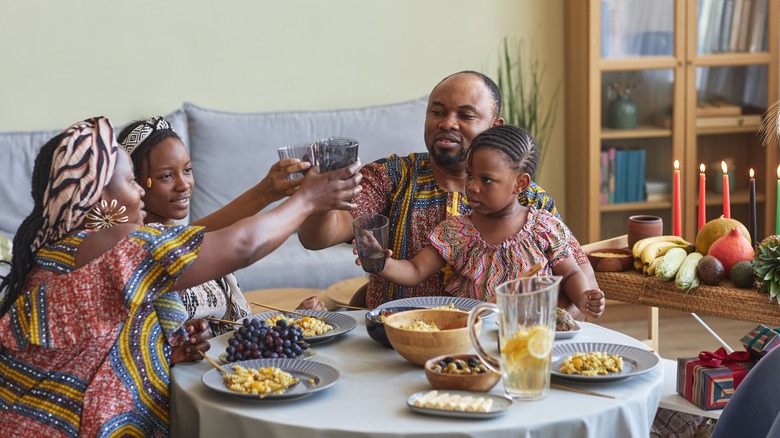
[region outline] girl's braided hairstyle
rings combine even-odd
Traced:
[[[34,204],[32,212],[27,216],[19,227],[14,237],[10,272],[0,281],[0,293],[3,298],[0,307],[0,316],[4,315],[15,301],[21,292],[28,274],[32,268],[34,254],[30,249],[39,231],[44,226],[43,208],[44,195],[49,181],[49,176],[54,152],[65,136],[65,131],[54,137],[42,147],[36,158],[32,178],[32,188],[31,192]]]
[[[521,173],[528,173],[533,181],[534,174],[538,161],[538,151],[532,137],[527,132],[520,128],[510,125],[505,124],[492,127],[475,137],[467,153],[468,167],[472,167],[473,154],[476,150],[490,148],[500,151],[509,157],[515,170]]]

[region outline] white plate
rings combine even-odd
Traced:
[[[429,308],[442,306],[446,306],[452,303],[455,308],[460,310],[469,311],[483,301],[473,299],[444,296],[432,296],[428,297],[417,297],[393,300],[382,304],[376,308],[381,309],[391,307],[418,307]]]
[[[228,389],[224,384],[221,371],[214,368],[204,374],[202,378],[203,384],[216,392],[247,400],[263,402],[270,402],[286,400],[304,397],[325,389],[335,384],[339,378],[339,372],[330,366],[314,361],[307,361],[295,359],[257,359],[237,362],[230,365],[240,365],[246,368],[277,367],[299,379],[298,383],[281,394],[274,394],[261,398],[257,395],[239,393]]]
[[[553,347],[552,368],[551,372],[554,377],[584,382],[609,382],[643,374],[650,371],[660,364],[660,358],[655,354],[642,349],[626,345],[590,342],[583,343],[569,343],[555,344]],[[605,375],[587,376],[576,374],[567,374],[559,371],[567,356],[578,352],[584,353],[603,352],[611,355],[618,354],[623,358],[624,365],[620,373],[609,373]]]
[[[555,339],[558,340],[570,339],[574,337],[579,334],[582,330],[581,326],[575,322],[575,325],[573,329],[568,331],[555,331]]]
[[[427,390],[414,393],[407,399],[407,406],[413,411],[425,414],[431,415],[451,417],[472,418],[477,419],[492,418],[502,414],[511,406],[512,402],[506,398],[480,392],[461,391],[453,390],[445,390],[439,391],[439,394],[444,393],[455,394],[463,396],[470,396],[476,398],[481,397],[494,400],[489,412],[470,412],[430,408],[414,406],[414,401],[426,395],[431,391]]]
[[[296,357],[292,359],[299,359],[306,360],[316,355],[318,353],[311,348],[307,348],[307,349],[303,351],[301,355],[296,356]],[[223,351],[217,358],[224,364],[228,364],[231,363],[227,361],[227,353]],[[235,362],[240,362],[239,360]]]
[[[295,310],[300,313],[321,319],[334,328],[323,334],[310,337],[304,337],[305,341],[311,344],[325,341],[353,330],[357,325],[357,320],[351,316],[342,312],[317,311],[309,310]],[[259,319],[263,321],[284,312],[272,311],[247,316],[246,318]],[[285,313],[290,319],[298,319],[301,318],[297,315]]]

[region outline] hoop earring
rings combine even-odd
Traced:
[[[112,199],[110,204],[105,200],[101,200],[99,203],[95,204],[85,216],[85,217],[90,220],[85,223],[86,228],[100,230],[107,229],[119,223],[125,223],[129,220],[127,216],[121,216],[126,210],[126,206],[118,206],[116,199]]]

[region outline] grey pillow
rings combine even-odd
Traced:
[[[189,142],[196,182],[191,208],[191,218],[197,219],[215,211],[261,180],[278,158],[277,149],[282,146],[311,141],[330,136],[347,136],[359,140],[359,157],[364,164],[394,153],[403,154],[425,150],[423,138],[424,120],[428,96],[410,101],[362,108],[337,110],[252,113],[227,112],[207,109],[189,103],[184,103],[189,131]]]

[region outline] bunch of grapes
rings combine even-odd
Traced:
[[[231,362],[250,359],[269,358],[295,358],[308,348],[308,344],[304,340],[302,328],[292,325],[286,320],[282,319],[278,321],[274,327],[270,327],[267,323],[256,318],[245,318],[241,327],[234,331],[233,336],[229,339],[226,351],[227,356],[226,361]]]

